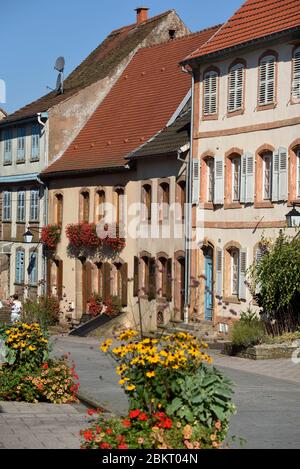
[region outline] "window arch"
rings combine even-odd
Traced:
[[[226,203],[239,203],[241,199],[241,166],[243,151],[238,149],[232,149],[232,151],[227,152],[225,156],[226,158],[226,185],[225,195]]]
[[[245,63],[239,62],[231,66],[229,70],[228,81],[228,111],[229,113],[242,110],[244,102],[244,92],[245,70]]]
[[[106,195],[104,190],[102,189],[98,189],[97,191],[96,189],[95,200],[95,219],[96,223],[99,222],[105,218],[105,209]]]
[[[203,113],[204,117],[217,115],[218,105],[218,81],[219,73],[217,69],[213,68],[213,69],[208,70],[204,73],[203,88]]]
[[[63,218],[63,195],[60,193],[56,194],[55,193],[54,204],[54,221],[56,225],[62,226]]]
[[[271,104],[275,104],[276,92],[276,70],[277,56],[271,52],[265,54],[260,58],[259,65],[259,79],[258,94],[259,92],[258,101],[258,105],[263,106]]]
[[[292,67],[292,100],[297,101],[295,100],[300,100],[300,47],[298,47],[294,50],[293,54]]]

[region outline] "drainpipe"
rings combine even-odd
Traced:
[[[186,203],[185,230],[185,284],[184,307],[184,322],[187,324],[189,321],[190,293],[191,261],[191,250],[189,245],[192,238],[192,185],[193,167],[192,163],[193,153],[193,127],[194,119],[193,115],[194,103],[194,75],[192,70],[188,70],[184,67],[182,67],[182,71],[191,75],[192,79],[191,90],[191,119],[190,142],[190,148],[187,166],[186,191],[187,198]]]
[[[37,113],[37,118],[38,122],[44,129],[43,136],[44,134],[44,167],[48,166],[48,155],[47,138],[46,123],[40,119],[48,119],[48,115],[47,111],[42,113]],[[48,223],[48,188],[44,182],[38,177],[37,179],[39,183],[43,186],[44,190],[44,203],[43,224],[45,227]],[[42,286],[42,293],[44,296],[47,290],[46,288],[47,282],[47,261],[45,256],[43,256],[43,264],[42,272],[44,280],[44,284]]]

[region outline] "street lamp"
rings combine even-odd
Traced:
[[[24,234],[23,236],[25,244],[26,243],[31,243],[33,238],[33,236],[32,232],[28,229],[27,230]]]
[[[296,210],[295,205],[294,203],[293,206],[292,210],[288,213],[286,215],[287,225],[289,228],[296,227],[300,227],[300,213]]]

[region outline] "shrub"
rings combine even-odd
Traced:
[[[122,312],[122,304],[118,296],[112,296],[104,301],[104,304],[106,307],[105,315],[106,314],[110,316],[115,316],[120,313],[121,310]]]
[[[128,330],[118,334],[117,339],[122,344],[112,348],[113,339],[106,340],[100,347],[103,352],[109,352],[118,363],[117,373],[121,378],[119,382],[128,396],[130,410],[138,409],[152,417],[161,411],[181,425],[193,425],[210,435],[215,427],[216,422],[220,422],[222,427],[222,439],[226,436],[230,416],[234,413],[235,408],[231,400],[233,392],[231,382],[213,367],[206,366],[213,361],[202,349],[208,348],[206,344],[190,334],[182,332],[162,337],[161,340],[146,338],[141,340],[135,339],[138,335],[136,331]]]
[[[258,344],[262,343],[266,335],[264,326],[261,321],[246,322],[241,320],[235,322],[232,329],[231,336],[232,341],[233,345],[239,348],[246,348],[250,346],[258,345]]]
[[[95,293],[93,293],[93,294],[89,300],[88,303],[89,306],[88,309],[89,314],[95,317],[101,314],[103,307],[103,303],[102,298],[99,294]]]
[[[23,304],[23,313],[22,313],[24,321],[29,322],[38,322],[42,327],[46,328],[49,326],[57,324],[59,320],[60,308],[58,299],[52,296],[41,296],[34,300],[26,300]]]
[[[105,418],[103,415],[99,414],[92,425],[84,431],[81,431],[82,441],[81,448],[88,449],[196,449],[219,448],[223,440],[223,431],[221,422],[217,421],[214,427],[210,429],[195,421],[192,425],[183,425],[181,421],[176,419],[172,419],[163,412],[157,412],[153,414],[149,414],[144,412],[139,409],[133,409],[126,418],[115,417]],[[93,414],[89,410],[89,415]]]

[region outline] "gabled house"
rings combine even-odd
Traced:
[[[102,297],[117,296],[129,314],[128,319],[131,323],[138,323],[142,317],[145,327],[155,329],[158,321],[167,321],[177,308],[177,315],[182,315],[182,285],[184,274],[184,245],[182,239],[142,239],[141,226],[161,227],[168,218],[168,207],[149,217],[143,210],[139,212],[131,211],[136,205],[156,203],[160,206],[167,206],[179,199],[182,207],[184,199],[185,159],[188,154],[188,136],[189,118],[187,112],[191,81],[189,76],[182,72],[179,61],[184,55],[203,43],[216,32],[218,26],[200,32],[169,40],[164,43],[140,49],[133,58],[109,93],[65,152],[44,170],[41,177],[49,189],[49,222],[62,224],[62,237],[54,258],[49,261],[48,269],[51,287],[63,292],[61,305],[65,314],[69,313],[78,318],[87,311],[88,300],[94,292]],[[79,254],[70,258],[69,240],[65,235],[66,226],[82,222],[86,224],[102,223],[110,207],[115,211],[111,221],[130,228],[124,249],[109,256],[104,253],[93,256]],[[175,289],[173,275],[176,267],[178,285]],[[164,265],[163,270],[158,267],[159,261]],[[176,159],[182,149],[181,160]]]
[[[38,176],[49,163],[59,157],[66,149],[117,81],[140,47],[150,46],[165,41],[174,35],[180,37],[189,31],[173,9],[152,18],[148,18],[148,8],[137,8],[136,23],[115,30],[65,79],[62,91],[53,91],[11,114],[3,117],[0,122],[0,198],[1,202],[0,283],[1,298],[5,298],[14,293],[33,296],[45,292],[44,286],[47,279],[47,271],[42,246],[39,242],[42,226],[47,224],[48,214],[48,199],[47,190]],[[29,228],[34,237],[31,243],[24,243],[24,234]]]
[[[300,19],[300,0],[247,0],[221,28],[206,42],[180,63],[194,75],[193,140],[193,158],[198,160],[200,175],[200,196],[196,205],[204,212],[204,244],[192,252],[197,268],[190,274],[199,279],[202,302],[198,308],[198,318],[212,320],[222,330],[226,330],[226,324],[237,317],[249,307],[256,309],[256,304],[247,286],[247,268],[261,258],[260,242],[261,236],[276,237],[281,229],[286,228],[286,215],[293,203],[299,203],[300,197]]]

